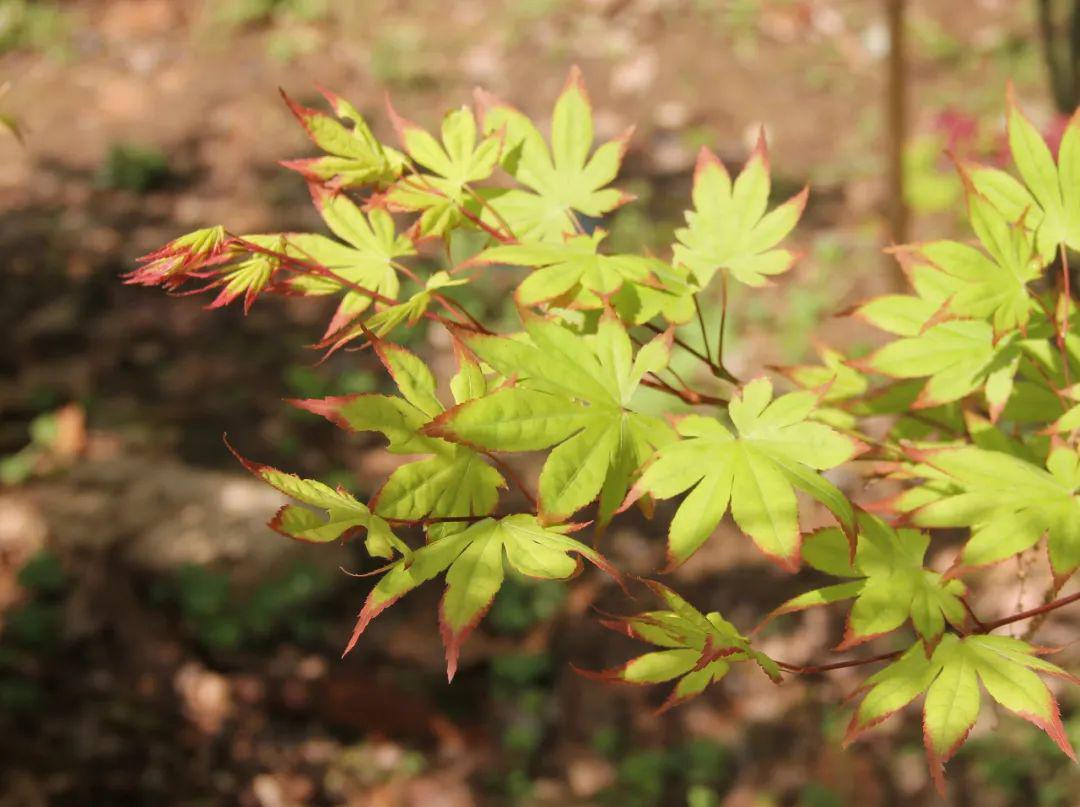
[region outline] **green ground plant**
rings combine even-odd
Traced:
[[[926,751],[936,783],[979,716],[984,695],[1043,730],[1065,754],[1074,757],[1046,676],[1077,682],[1036,644],[996,632],[1080,600],[1059,594],[1080,564],[1080,321],[1069,279],[1069,250],[1080,247],[1080,117],[1070,122],[1056,156],[1009,96],[1008,137],[1016,172],[958,162],[973,241],[943,240],[893,247],[913,291],[870,299],[852,312],[893,337],[858,361],[825,349],[818,364],[787,368],[788,391],[778,391],[769,377],[736,378],[723,361],[729,291],[736,285],[766,289],[800,257],[783,243],[802,215],[808,190],[772,206],[769,157],[763,136],[736,176],[707,148],[699,153],[687,219],[664,256],[615,253],[605,248],[604,218],[633,198],[614,185],[631,132],[597,145],[587,91],[575,70],[555,103],[546,134],[519,110],[486,93],[446,116],[436,134],[388,109],[399,145],[384,145],[349,102],[325,92],[332,115],[285,100],[322,154],[284,163],[304,178],[329,232],[236,234],[219,225],[184,235],[144,258],[128,282],[174,290],[193,284],[215,292],[211,308],[274,294],[334,299],[337,305],[319,347],[369,349],[393,379],[398,394],[369,392],[291,402],[347,431],[380,433],[402,461],[369,499],[242,458],[246,468],[293,500],[271,519],[272,528],[299,541],[329,543],[361,536],[368,554],[383,561],[345,648],[350,652],[374,618],[418,586],[444,577],[439,619],[451,679],[462,647],[508,579],[569,580],[588,562],[625,587],[631,584],[581,533],[590,522],[598,533],[630,507],[652,516],[659,500],[679,499],[667,528],[667,572],[697,553],[729,512],[741,533],[785,573],[809,566],[836,580],[779,605],[762,623],[811,607],[849,607],[839,660],[804,666],[769,657],[758,646],[755,626],[738,627],[714,612],[704,614],[665,584],[644,581],[660,607],[604,623],[653,647],[621,667],[588,674],[611,681],[674,685],[665,709],[705,691],[739,662],[781,684],[786,677],[871,664],[844,741],[854,740],[921,698]],[[1054,582],[1043,606],[991,620],[979,619],[970,603],[979,568],[1008,560],[1044,541]],[[520,324],[500,334],[469,312],[461,289],[484,282],[513,290]],[[443,379],[400,341],[419,323],[442,331],[456,358],[457,372]],[[842,491],[829,477],[839,468],[892,481],[899,495],[874,502],[855,484]],[[928,568],[928,558],[950,550],[943,530],[968,536],[948,569]],[[799,516],[816,501],[836,524],[804,535]],[[504,457],[519,452],[542,457],[538,478],[526,479]],[[871,656],[845,653],[885,635],[891,650]],[[691,379],[672,369],[679,352],[701,365]],[[995,591],[983,589],[980,602],[995,609]]]

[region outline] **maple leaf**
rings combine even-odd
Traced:
[[[1072,574],[1080,564],[1080,454],[1075,448],[1055,444],[1046,457],[1045,468],[1008,453],[969,446],[911,453],[921,463],[943,473],[950,486],[928,494],[933,499],[910,514],[915,523],[930,527],[971,527],[972,533],[958,560],[965,566],[980,566],[998,562],[1028,549],[1046,534],[1053,573],[1060,579]]]
[[[616,178],[632,130],[592,151],[594,128],[589,100],[579,69],[571,68],[567,82],[556,102],[552,115],[550,148],[534,124],[517,109],[486,93],[478,92],[484,132],[501,133],[505,141],[502,165],[526,190],[517,188],[492,195],[483,219],[498,227],[501,220],[511,223],[514,237],[521,242],[537,241],[562,242],[565,235],[579,231],[576,214],[598,218],[633,199],[632,195],[607,187]]]
[[[961,282],[952,285],[949,296],[942,301],[941,310],[957,316],[991,321],[996,339],[1017,328],[1026,329],[1034,306],[1034,300],[1028,290],[1028,284],[1040,277],[1043,271],[1034,251],[1034,243],[1022,224],[1010,222],[984,198],[976,192],[969,190],[968,201],[971,222],[985,253],[972,246],[954,241],[938,241],[901,248],[906,251],[915,253],[933,267]]]
[[[572,556],[583,557],[618,580],[618,574],[597,551],[566,535],[574,525],[544,526],[533,515],[517,514],[498,519],[486,518],[471,525],[445,525],[442,534],[394,565],[382,576],[365,601],[346,649],[346,654],[354,647],[372,619],[407,593],[446,571],[446,588],[440,607],[440,625],[446,653],[448,679],[452,680],[456,672],[461,644],[487,611],[503,583],[505,563],[522,574],[539,579],[564,580],[574,576],[580,570],[580,560]]]
[[[124,276],[127,284],[150,286],[160,286],[172,290],[182,285],[207,267],[216,265],[232,259],[234,255],[225,229],[221,225],[199,229],[176,238],[161,248],[139,258],[140,266]]]
[[[800,535],[795,487],[826,505],[849,531],[854,532],[854,513],[844,494],[816,472],[841,465],[865,449],[861,443],[809,418],[819,398],[812,392],[794,392],[773,400],[772,383],[763,377],[748,383],[729,404],[728,412],[735,434],[716,418],[697,415],[684,416],[675,426],[682,439],[660,448],[654,461],[643,472],[627,501],[647,492],[659,500],[673,497],[693,488],[676,512],[669,529],[668,569],[680,564],[695,552],[716,528],[729,506],[737,524],[773,562],[791,570],[798,569]]]
[[[917,295],[887,295],[870,300],[857,308],[854,314],[878,328],[902,338],[891,341],[868,356],[851,364],[858,369],[901,379],[927,379],[911,407],[915,409],[931,408],[956,401],[982,388],[995,419],[1000,413],[1011,395],[1020,356],[1019,334],[1014,331],[997,340],[992,325],[985,321],[965,319],[938,321],[937,316],[958,280],[938,271],[922,271],[915,279]]]
[[[801,217],[809,191],[805,189],[770,212],[766,213],[770,192],[769,161],[764,136],[761,132],[755,150],[734,182],[717,156],[703,147],[699,153],[695,170],[692,196],[695,209],[686,213],[687,226],[676,231],[677,243],[674,247],[674,263],[690,271],[700,287],[706,286],[719,269],[741,282],[754,287],[768,285],[768,277],[787,272],[798,258],[797,253],[776,246],[789,234]]]
[[[971,163],[962,163],[962,169],[970,179],[972,185],[1012,221],[1019,221],[1035,232],[1037,251],[1044,266],[1049,263],[1060,245],[1080,250],[1080,119],[1080,115],[1073,115],[1063,133],[1056,161],[1044,138],[1016,104],[1010,84],[1007,94],[1007,130],[1010,153],[1022,180],[1018,180],[1003,170]]]
[[[498,501],[498,489],[506,486],[502,476],[475,451],[466,446],[453,444],[422,433],[425,426],[445,410],[436,396],[436,382],[430,371],[420,359],[402,347],[379,340],[375,342],[375,350],[397,384],[402,397],[366,393],[321,399],[293,401],[296,406],[323,416],[347,430],[380,432],[387,438],[391,453],[432,455],[405,464],[395,469],[373,498],[371,510],[386,518],[410,520],[488,515]],[[459,403],[486,388],[476,363],[462,355],[461,367],[450,387]]]
[[[471,110],[464,107],[449,113],[444,117],[441,128],[441,143],[420,126],[397,115],[393,108],[389,107],[390,115],[407,154],[415,164],[431,173],[416,172],[403,176],[387,191],[387,203],[395,210],[422,212],[415,227],[419,237],[441,236],[464,222],[466,209],[476,216],[479,208],[478,198],[468,191],[469,184],[489,178],[497,164],[502,141],[498,135],[489,135],[479,140],[476,121]]]
[[[488,248],[470,261],[485,264],[499,263],[518,266],[534,267],[535,271],[518,286],[514,296],[519,306],[529,307],[565,298],[574,307],[585,309],[601,309],[627,282],[639,285],[657,284],[650,271],[651,260],[635,255],[604,255],[597,251],[606,234],[604,230],[596,230],[590,235],[567,236],[563,243],[535,243],[500,245]]]
[[[282,165],[298,172],[311,182],[330,182],[339,187],[384,186],[397,179],[405,166],[405,158],[400,152],[382,144],[375,138],[363,116],[347,101],[331,92],[320,89],[337,117],[348,122],[347,126],[322,112],[299,105],[282,92],[284,100],[314,143],[328,155],[322,157],[282,161]]]
[[[944,580],[941,574],[924,568],[924,558],[931,539],[926,533],[910,529],[895,530],[873,515],[861,511],[857,517],[859,530],[854,560],[850,557],[850,543],[841,531],[833,528],[820,530],[807,537],[802,550],[803,559],[813,568],[850,581],[806,592],[788,601],[772,612],[764,622],[780,615],[851,599],[855,600],[847,620],[844,639],[836,649],[846,649],[897,629],[910,619],[917,633],[931,643],[942,634],[946,623],[961,626],[965,620],[965,610],[959,598],[967,590],[959,580]]]
[[[670,354],[670,335],[656,337],[635,354],[625,327],[610,313],[601,318],[595,336],[580,337],[558,323],[523,311],[522,317],[530,342],[502,337],[463,333],[462,340],[482,360],[506,378],[516,378],[518,382],[457,406],[436,418],[424,433],[456,442],[498,451],[535,451],[551,448],[539,478],[539,507],[544,521],[560,521],[600,497],[599,523],[607,524],[625,495],[632,475],[654,450],[672,437],[669,427],[660,419],[631,410],[630,401],[644,375],[666,367]]]
[[[365,547],[372,557],[392,558],[396,550],[406,557],[411,555],[411,549],[394,534],[385,520],[371,512],[368,507],[339,486],[336,490],[317,480],[305,479],[244,458],[229,445],[230,449],[247,470],[279,491],[304,504],[326,512],[322,516],[314,510],[291,504],[283,505],[269,522],[271,528],[288,537],[311,543],[326,543],[348,537],[358,531],[366,531]]]
[[[869,678],[860,689],[867,691],[850,721],[845,741],[846,745],[925,693],[923,709],[924,741],[932,775],[939,791],[944,792],[942,766],[962,745],[978,716],[981,706],[979,683],[998,704],[1041,729],[1075,762],[1076,757],[1061,722],[1057,702],[1036,671],[1078,682],[1073,676],[1037,655],[1038,651],[1025,642],[1005,636],[945,634],[931,653],[928,646],[920,641],[911,646],[899,659]]]
[[[400,289],[400,282],[394,265],[398,258],[415,254],[413,243],[408,237],[396,232],[393,220],[387,211],[376,208],[365,214],[347,196],[311,184],[311,193],[317,209],[330,230],[341,242],[316,234],[294,234],[287,236],[289,255],[321,265],[330,274],[301,274],[291,279],[290,288],[306,295],[320,295],[345,292],[326,330],[325,337],[329,337],[343,329],[372,306],[373,297],[351,287],[356,286],[386,298],[395,299]]]
[[[721,680],[735,662],[752,660],[776,683],[780,683],[780,669],[772,659],[752,647],[750,641],[716,611],[704,615],[670,589],[657,582],[646,580],[648,587],[664,601],[668,609],[645,612],[631,617],[617,617],[604,620],[602,624],[620,633],[663,648],[640,656],[618,667],[599,671],[576,670],[587,677],[607,681],[619,681],[635,684],[657,684],[679,679],[671,693],[658,710],[658,714],[701,693],[710,685]]]

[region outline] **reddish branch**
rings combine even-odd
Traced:
[[[1046,614],[1080,600],[1080,591],[1071,595],[1057,599],[1043,605],[993,621],[984,623],[979,622],[969,610],[969,614],[976,620],[978,626],[974,633],[983,634],[1016,622]],[[850,668],[892,659],[901,655],[903,651],[894,651],[860,659],[854,659],[818,665],[795,665],[781,661],[777,661],[778,666],[792,674],[814,674],[839,669]],[[966,608],[968,603],[964,602]]]
[[[324,277],[339,283],[351,291],[364,295],[379,303],[390,306],[398,305],[399,301],[387,297],[352,281],[332,271],[324,265],[309,261],[264,247],[237,236],[233,236],[234,242],[250,252],[261,254],[278,259],[283,268],[300,273]],[[445,325],[449,323],[484,333],[492,333],[473,318],[463,307],[440,294],[433,294],[432,298],[441,304],[448,313],[466,317],[467,322],[449,321],[436,314],[425,311],[422,317]],[[421,284],[415,274],[408,270],[407,272],[416,283]],[[408,269],[401,264],[394,262],[395,268]]]
[[[729,402],[725,399],[699,392],[690,388],[678,389],[654,375],[653,379],[646,378],[641,381],[641,385],[665,392],[679,398],[690,405],[704,404],[714,404],[720,406],[727,406]]]
[[[839,669],[854,667],[891,659],[900,656],[903,651],[894,651],[862,659],[854,659],[826,664],[805,666],[789,664],[781,661],[777,661],[778,666],[787,671],[796,674],[814,674]]]
[[[1068,596],[1056,599],[1043,605],[993,621],[984,624],[977,632],[985,633],[1000,627],[1030,618],[1046,614],[1080,600],[1080,591]]]

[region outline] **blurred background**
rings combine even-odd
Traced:
[[[603,138],[637,124],[621,184],[641,198],[609,222],[617,249],[665,249],[687,203],[694,152],[704,143],[737,165],[760,124],[767,127],[778,199],[811,182],[810,206],[794,240],[807,256],[774,292],[744,294],[734,301],[729,365],[740,375],[814,359],[819,344],[866,351],[878,337],[835,314],[859,299],[898,286],[898,271],[879,251],[891,241],[964,233],[961,189],[942,150],[1001,162],[1005,82],[1011,76],[1025,110],[1052,139],[1077,101],[1069,0],[355,0],[70,0],[0,0],[0,711],[0,805],[381,805],[568,804],[821,807],[940,804],[927,780],[918,716],[909,713],[845,753],[838,747],[848,716],[840,701],[866,673],[852,669],[775,686],[742,669],[692,703],[655,718],[664,690],[607,687],[578,677],[567,666],[609,667],[640,648],[598,626],[590,609],[630,607],[600,576],[585,575],[572,587],[510,580],[469,643],[456,682],[448,688],[434,614],[440,587],[423,588],[380,618],[347,660],[338,657],[369,584],[339,571],[362,568],[358,548],[296,545],[262,527],[281,497],[243,473],[222,445],[223,431],[245,455],[369,494],[392,467],[378,440],[352,439],[280,400],[385,388],[368,354],[341,352],[322,365],[311,349],[332,311],[318,300],[261,300],[248,315],[121,284],[134,259],[181,233],[219,222],[235,232],[322,229],[300,178],[275,163],[313,152],[276,90],[317,106],[317,83],[350,98],[388,139],[384,91],[407,117],[432,125],[480,84],[544,121],[572,63],[582,67]],[[1036,729],[986,708],[971,741],[949,767],[950,805],[1076,805],[1077,772]],[[813,576],[787,577],[769,565],[729,526],[669,580],[685,596],[747,628]],[[795,663],[818,659],[841,637],[841,611],[791,617],[765,634],[765,647]],[[1036,605],[1045,589],[1045,560],[1034,555],[987,573],[984,612]],[[631,519],[609,533],[602,548],[626,571],[648,574],[659,566],[665,510],[655,525]],[[1039,631],[1041,644],[1064,645],[1076,639],[1077,617],[1061,611]],[[504,297],[479,293],[467,302],[483,319],[510,321]],[[419,327],[409,343],[434,361],[446,360],[445,341]],[[1076,745],[1080,726],[1076,694],[1063,693],[1066,723]],[[902,24],[905,61],[890,57],[890,22]],[[1075,669],[1078,651],[1067,648],[1056,660]]]

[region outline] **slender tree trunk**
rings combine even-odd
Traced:
[[[885,0],[890,44],[888,59],[886,102],[886,136],[888,167],[887,209],[888,237],[895,244],[905,243],[908,239],[909,213],[905,199],[904,176],[904,148],[906,140],[907,114],[907,103],[904,12],[906,0]]]
[[[1058,110],[1064,114],[1071,114],[1080,102],[1080,0],[1036,0],[1038,22],[1044,57],[1048,72],[1051,92]]]

